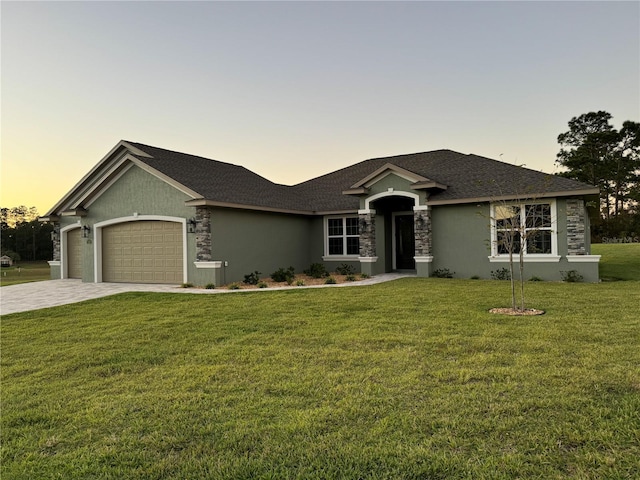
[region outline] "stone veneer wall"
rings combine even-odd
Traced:
[[[196,207],[196,213],[195,217],[196,221],[196,230],[195,234],[196,238],[196,261],[211,261],[212,257],[211,221],[211,211],[205,207]]]
[[[359,253],[360,257],[376,257],[376,251],[375,212],[371,211],[370,213],[359,214],[359,227],[360,231],[359,242]]]
[[[53,261],[61,261],[61,245],[60,224],[55,223],[52,237],[53,251]]]
[[[586,225],[586,215],[584,201],[579,199],[568,199],[566,202],[567,226],[568,255],[586,255],[585,231]]]
[[[415,256],[430,256],[432,251],[432,234],[431,213],[431,209],[419,210],[414,211],[414,221],[415,243]]]

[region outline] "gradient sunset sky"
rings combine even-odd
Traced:
[[[572,117],[594,110],[608,110],[617,129],[624,120],[640,121],[640,2],[621,2],[6,2],[1,2],[1,206],[34,205],[43,215],[121,139],[129,140],[242,165],[277,183],[294,184],[369,158],[445,148],[485,156],[547,172],[555,171],[556,139]]]

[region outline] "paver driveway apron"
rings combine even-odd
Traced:
[[[4,315],[9,314],[74,303],[126,292],[150,292],[208,294],[233,293],[245,292],[248,290],[236,290],[216,289],[212,290],[193,288],[186,289],[176,285],[116,283],[85,283],[77,279],[62,279],[27,283],[0,287],[0,314]],[[301,287],[280,287],[254,291],[267,291],[287,289],[347,287],[373,284],[416,275],[397,274],[392,273],[379,275],[365,280],[337,285]]]

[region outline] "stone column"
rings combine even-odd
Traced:
[[[376,238],[375,215],[375,210],[359,210],[359,258],[361,266],[361,272],[371,276],[375,274],[375,265],[378,259],[376,255]]]
[[[567,231],[568,255],[586,255],[586,241],[585,237],[586,219],[586,213],[583,199],[569,199],[566,201]]]
[[[54,223],[53,226],[54,227],[51,236],[53,248],[53,261],[61,261],[61,246],[60,223]]]
[[[376,257],[376,243],[375,220],[375,211],[370,210],[365,213],[359,213],[359,253],[360,257]]]
[[[211,261],[212,257],[211,221],[211,211],[205,207],[196,207],[196,213],[195,217],[196,221],[196,229],[195,233],[196,239],[196,262],[206,262]]]
[[[432,254],[432,234],[431,211],[430,206],[416,206],[414,209],[414,224],[415,246],[415,254],[414,258],[416,263],[416,271],[418,276],[425,277],[430,276],[433,257]]]

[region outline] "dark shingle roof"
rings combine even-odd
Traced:
[[[293,186],[276,184],[254,173],[243,167],[205,158],[162,149],[132,142],[126,142],[153,157],[136,156],[138,159],[201,195],[208,200],[251,206],[289,210],[325,212],[357,209],[359,205],[358,197],[345,195],[341,193],[387,163],[392,164],[439,183],[446,185],[448,189],[431,194],[430,200],[440,203],[458,203],[483,198],[492,198],[552,192],[565,195],[580,194],[595,188],[586,184],[562,177],[555,176],[475,155],[443,150],[370,159]]]
[[[201,195],[205,199],[228,203],[282,209],[304,210],[299,204],[301,203],[292,187],[274,183],[249,170],[244,167],[201,157],[158,148],[133,142],[126,142],[150,155],[152,157],[135,156],[141,161]]]

